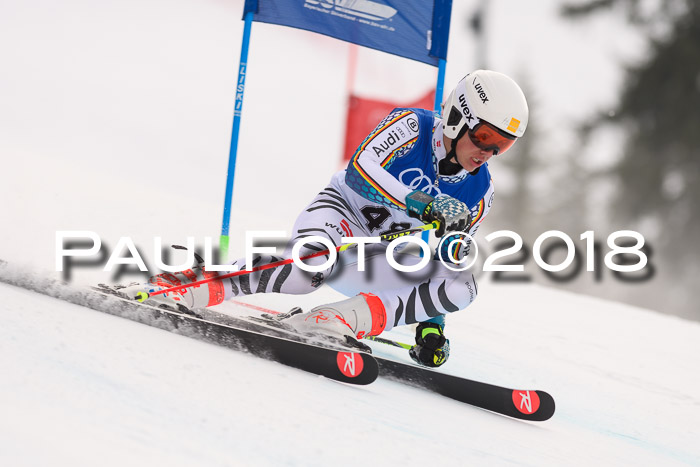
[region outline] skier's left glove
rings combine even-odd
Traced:
[[[435,234],[438,238],[448,231],[462,231],[470,226],[471,222],[471,217],[469,209],[465,203],[447,195],[442,195],[435,198],[428,194],[419,190],[415,190],[405,197],[407,214],[411,217],[417,218],[427,224],[435,220],[440,220],[440,225]]]
[[[423,322],[418,325],[415,338],[416,344],[409,351],[409,355],[416,363],[430,367],[436,367],[440,366],[446,362],[449,356],[450,347],[449,340],[445,338],[443,331],[443,327],[436,323],[430,322]]]

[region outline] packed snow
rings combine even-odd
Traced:
[[[697,442],[700,398],[697,394],[700,347],[700,325],[638,309],[534,286],[484,287],[478,308],[450,316],[448,334],[452,343],[452,356],[442,371],[510,387],[548,390],[557,400],[557,412],[551,420],[540,423],[516,421],[418,389],[380,379],[365,388],[343,384],[241,353],[145,326],[1,283],[3,325],[0,329],[3,415],[0,425],[0,462],[4,465],[347,465],[364,461],[392,465],[419,464],[451,465],[486,464],[561,465],[698,465],[700,458]],[[254,296],[246,301],[276,309],[288,303],[291,297],[277,296],[275,302]],[[371,342],[377,353],[407,359],[397,350]],[[218,307],[228,313],[250,313],[247,308],[228,303]],[[397,329],[389,334],[397,340],[410,341],[410,329]],[[320,291],[317,300],[332,298],[333,291]]]

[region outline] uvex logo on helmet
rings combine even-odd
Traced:
[[[464,94],[460,94],[459,97],[459,102],[463,113],[467,121],[471,121],[474,117],[471,110],[466,100],[466,98]]]
[[[475,90],[479,96],[479,97],[484,104],[489,101],[489,100],[481,84],[482,83],[477,83],[475,78],[473,82]]]

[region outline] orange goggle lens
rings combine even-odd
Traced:
[[[469,137],[474,145],[483,150],[490,150],[494,151],[494,155],[503,153],[509,149],[514,144],[516,137],[501,130],[487,122],[481,121],[472,129],[468,130]]]

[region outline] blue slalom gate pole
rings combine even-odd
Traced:
[[[440,107],[441,107],[444,89],[444,83],[446,64],[446,59],[439,59],[438,64],[438,75],[435,94],[434,109],[436,112],[440,112]],[[422,239],[425,243],[429,242],[430,235],[430,231],[424,231],[421,235]],[[421,257],[422,255],[422,249],[421,251]]]
[[[440,112],[440,107],[442,102],[444,89],[444,83],[446,64],[446,59],[439,59],[438,64],[438,76],[436,86],[434,109],[436,112]]]
[[[230,146],[229,159],[221,233],[219,245],[221,258],[225,260],[228,256],[230,218],[236,163],[240,124],[242,109],[247,65],[247,61],[250,39],[251,29],[254,13],[250,10],[245,16],[244,28],[240,60],[234,107],[234,114]]]

